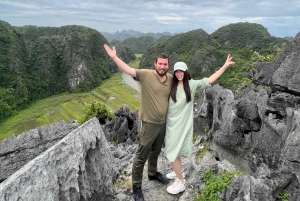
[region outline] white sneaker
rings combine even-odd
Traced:
[[[176,174],[173,170],[172,172],[167,174],[166,177],[169,179],[175,179],[176,178]],[[182,172],[183,178],[185,178],[185,174],[186,173]]]
[[[177,178],[176,177],[172,185],[168,186],[167,188],[167,192],[171,194],[177,194],[184,191],[185,189],[185,179],[183,184],[178,178]]]

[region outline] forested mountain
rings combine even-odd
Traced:
[[[294,37],[290,36],[286,36],[283,38],[291,42],[293,39],[294,41]]]
[[[111,45],[116,45],[121,44],[126,46],[132,50],[135,54],[143,54],[147,48],[151,47],[156,44],[164,41],[171,37],[172,36],[166,35],[158,39],[152,36],[148,36],[132,37],[126,39],[122,41],[115,39],[110,42]]]
[[[93,29],[82,26],[44,27],[31,26],[17,27],[13,27],[4,21],[0,21],[0,110],[0,122],[11,115],[18,110],[26,107],[34,100],[45,98],[52,95],[67,92],[87,91],[99,85],[105,79],[109,78],[110,74],[119,70],[109,59],[102,45],[108,42],[101,33]],[[127,48],[121,47],[118,52],[126,63],[130,61],[136,56]]]
[[[124,30],[120,32],[118,31],[113,34],[102,32],[103,36],[104,35],[111,45],[123,44],[124,45],[131,49],[135,54],[143,54],[147,48],[148,48],[158,43],[162,42],[166,40],[173,35],[177,35],[176,34],[172,34],[168,32],[158,33],[142,33],[138,31],[128,30]]]
[[[176,34],[168,32],[158,33],[153,33],[149,32],[147,33],[143,33],[138,31],[130,30],[123,30],[121,31],[116,31],[115,33],[101,32],[108,41],[110,42],[113,40],[123,41],[124,40],[128,38],[136,37],[137,38],[143,36],[151,36],[157,39],[161,38],[163,36],[171,36]]]
[[[13,27],[4,21],[0,21],[0,122],[18,110],[26,107],[34,100],[45,98],[52,95],[67,92],[87,91],[97,86],[113,72],[119,69],[110,61],[103,48],[103,44],[109,41],[98,31],[82,26],[44,27],[31,26]],[[116,45],[118,54],[125,62],[129,62],[135,58],[134,53],[141,53],[145,51],[141,59],[140,68],[152,68],[155,57],[160,53],[167,53],[170,58],[170,72],[172,72],[174,63],[178,61],[185,61],[193,78],[201,78],[210,75],[223,65],[228,54],[232,54],[237,65],[229,68],[226,72],[218,81],[222,86],[236,90],[243,83],[251,82],[251,74],[256,72],[251,62],[270,61],[275,58],[289,41],[281,38],[272,37],[262,25],[251,23],[235,23],[220,28],[211,34],[199,29],[172,36],[163,36],[158,39],[152,36],[144,36],[125,39],[125,44],[111,41],[110,45]]]
[[[274,59],[284,48],[289,41],[284,39],[271,36],[263,26],[255,23],[244,23],[236,23],[221,27],[210,35],[201,29],[190,31],[186,33],[176,35],[171,37],[164,42],[156,44],[156,45],[146,50],[141,59],[140,68],[153,68],[153,62],[156,56],[160,53],[166,53],[170,59],[170,73],[172,73],[173,65],[178,61],[182,61],[186,63],[193,78],[200,78],[209,76],[221,67],[224,63],[228,54],[232,55],[236,64],[228,69],[226,72],[218,81],[223,87],[235,89],[244,83],[251,82],[251,76],[245,76],[245,73],[251,73],[255,72],[255,68],[253,68],[253,62],[270,61]]]

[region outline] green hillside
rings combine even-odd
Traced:
[[[169,38],[165,41],[157,44],[147,49],[141,59],[140,68],[152,68],[154,58],[160,53],[166,53],[170,59],[170,69],[172,73],[173,65],[178,61],[182,61],[187,64],[192,77],[192,78],[197,79],[210,76],[212,74],[222,66],[226,60],[228,54],[230,54],[234,57],[235,65],[229,68],[216,83],[218,83],[226,88],[234,89],[243,84],[251,82],[251,78],[245,77],[245,75],[250,69],[254,71],[255,64],[258,60],[252,59],[257,55],[262,56],[259,58],[269,58],[269,60],[259,60],[261,61],[269,61],[275,59],[289,41],[282,38],[272,37],[264,26],[254,23],[236,23],[223,26],[210,35],[203,30],[199,29],[176,35]]]
[[[21,111],[15,116],[6,120],[6,121],[0,124],[0,142],[4,139],[9,137],[15,134],[16,135],[37,127],[46,125],[63,120],[67,122],[74,119],[79,120],[83,117],[85,105],[95,101],[101,102],[106,105],[114,112],[120,108],[125,104],[129,107],[131,111],[137,111],[140,100],[134,96],[139,93],[125,84],[121,84],[122,79],[119,73],[114,73],[110,79],[106,80],[98,87],[89,92],[68,94],[68,93],[53,96],[36,102],[26,109]],[[136,60],[134,64],[136,65]]]
[[[93,29],[87,27],[74,25],[59,27],[41,27],[33,26],[13,27],[8,23],[0,20],[0,119],[0,123],[24,109],[28,107],[32,102],[63,93],[75,93],[88,91],[100,85],[102,82],[110,77],[112,73],[118,72],[118,68],[108,57],[102,45],[108,42],[101,33]],[[119,54],[126,63],[134,60],[135,56],[132,51],[127,48],[119,48]]]

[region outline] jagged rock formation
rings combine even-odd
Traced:
[[[282,190],[287,190],[290,195],[289,200],[300,200],[299,178],[300,166],[300,98],[299,94],[300,90],[300,33],[298,33],[293,41],[281,55],[277,61],[269,63],[260,63],[258,66],[259,73],[255,76],[255,84],[246,86],[237,94],[233,94],[232,91],[224,89],[217,85],[205,91],[199,99],[198,105],[199,123],[203,122],[202,127],[208,127],[210,135],[210,147],[214,152],[217,159],[222,160],[226,159],[248,175],[235,180],[231,186],[224,195],[223,200],[275,200],[275,196],[279,194]]]
[[[133,157],[137,147],[137,140],[132,141],[130,136],[126,132],[122,133],[118,131],[118,128],[123,131],[129,130],[132,134],[136,131],[136,127],[129,123],[136,113],[130,113],[128,108],[122,108],[115,114],[118,114],[116,120],[111,121],[124,126],[120,127],[115,127],[117,133],[127,140],[114,146],[111,143],[109,148],[106,139],[99,122],[95,118],[86,123],[73,131],[39,156],[32,160],[0,184],[0,200],[5,198],[7,201],[23,200],[80,200],[101,200],[133,201],[131,186],[131,172]],[[172,195],[168,194],[166,190],[167,186],[154,181],[149,181],[147,177],[147,164],[146,162],[143,180],[143,190],[146,201],[158,201],[193,200],[196,194],[202,191],[205,185],[201,182],[203,172],[213,165],[216,170],[222,170],[233,171],[235,168],[226,161],[219,162],[208,152],[202,160],[197,156],[203,137],[199,137],[193,147],[193,157],[190,159],[183,159],[186,175],[188,188],[184,194]],[[163,148],[158,161],[158,170],[165,174],[172,170],[165,156]],[[49,135],[63,135],[65,134],[58,134],[62,124],[53,124],[44,128],[37,128],[50,131]],[[6,147],[18,141],[15,136],[14,138],[4,141],[1,145]],[[27,137],[30,133],[34,133],[34,130],[19,135],[23,140],[24,144],[28,144],[25,139],[31,140]],[[113,182],[116,186],[115,192],[112,188]],[[40,146],[45,141],[39,141]]]
[[[39,127],[23,133],[20,135],[9,138],[4,140],[0,145],[0,183],[6,179],[15,172],[31,160],[36,157],[59,141],[78,127],[78,122],[74,121],[67,123],[64,121],[60,121],[62,122],[52,124],[44,127]]]
[[[42,201],[64,200],[74,201],[78,200],[82,201],[86,200],[105,201],[114,200],[113,185],[116,178],[116,167],[114,158],[111,155],[110,149],[98,120],[94,118],[79,127],[43,153],[28,163],[0,184],[0,200],[13,200]]]
[[[125,107],[121,107],[116,113],[115,111],[115,118],[111,121],[104,125],[103,124],[103,129],[105,133],[107,140],[121,143],[127,141],[127,139],[131,139],[131,141],[135,141],[136,139],[137,130],[138,124],[138,116],[137,112],[130,112],[129,108]]]
[[[256,68],[260,71],[256,77],[257,82],[277,88],[280,91],[285,91],[290,94],[300,95],[300,73],[299,69],[300,63],[300,37],[299,32],[295,37],[295,38],[291,43],[285,50],[284,52],[277,61],[269,63],[260,63]]]

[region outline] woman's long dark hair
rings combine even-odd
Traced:
[[[191,94],[190,90],[189,81],[191,78],[191,77],[187,69],[186,71],[184,71],[183,85],[186,96],[186,101],[189,102],[191,101]],[[175,70],[173,73],[173,78],[171,88],[170,96],[174,102],[177,102],[176,95],[178,83],[179,81],[175,75]]]

